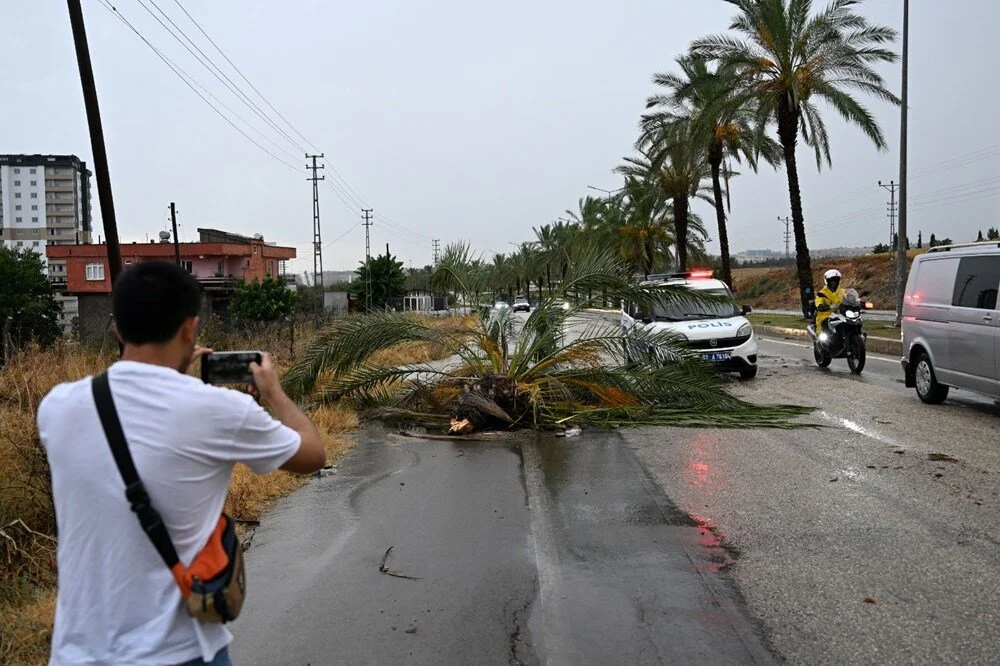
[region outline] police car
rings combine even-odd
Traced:
[[[757,373],[758,345],[752,326],[745,316],[751,311],[749,306],[738,307],[729,288],[723,281],[713,278],[709,270],[665,275],[651,275],[646,285],[675,285],[726,298],[720,302],[656,305],[652,312],[644,313],[631,304],[623,304],[621,319],[623,331],[638,326],[652,332],[670,331],[686,339],[690,348],[701,354],[703,359],[712,363],[719,372],[736,372],[744,379],[753,379]]]

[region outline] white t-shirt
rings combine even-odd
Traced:
[[[50,664],[178,664],[199,657],[208,661],[233,638],[224,625],[199,622],[187,613],[175,581],[129,507],[124,488],[97,414],[89,378],[55,387],[41,403],[36,418],[50,465],[58,529],[58,597]],[[257,474],[275,471],[297,452],[301,441],[299,434],[272,418],[247,394],[204,384],[195,378],[165,367],[120,360],[109,369],[111,390],[129,449],[153,504],[163,518],[181,562],[187,566],[207,542],[223,508],[234,463],[244,462]]]

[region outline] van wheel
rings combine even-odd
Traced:
[[[938,383],[931,363],[927,354],[922,352],[918,357],[915,369],[916,392],[921,401],[927,404],[942,404],[949,394],[949,387]]]
[[[742,369],[739,372],[740,378],[743,380],[749,380],[754,379],[757,375],[758,369],[756,365],[752,365]]]

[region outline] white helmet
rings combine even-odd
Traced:
[[[841,272],[835,269],[832,269],[827,271],[824,275],[825,281],[829,281],[832,279],[842,279],[842,275]]]

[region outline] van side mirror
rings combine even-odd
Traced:
[[[744,316],[749,314],[753,311],[752,310],[751,306],[747,305],[743,305],[742,308],[742,313]]]

